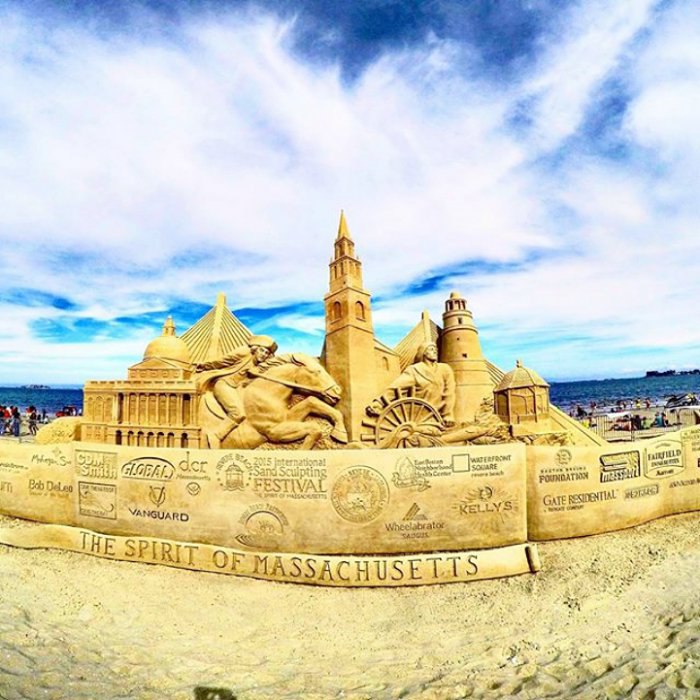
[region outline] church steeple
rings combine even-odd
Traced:
[[[355,255],[354,244],[351,238],[344,213],[341,211],[338,233],[334,243],[334,255],[330,262],[330,280],[329,291],[324,298],[326,314],[326,332],[324,354],[326,368],[342,388],[343,396],[338,406],[344,416],[351,439],[357,439],[364,414],[364,409],[377,394],[378,389],[376,376],[375,343],[371,313],[371,295],[363,288],[361,262]]]
[[[334,245],[334,256],[330,263],[330,288],[332,292],[347,287],[362,289],[362,275],[361,262],[355,255],[355,247],[348,228],[344,213],[341,209],[338,233]]]

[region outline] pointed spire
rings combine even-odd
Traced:
[[[224,323],[225,313],[227,309],[226,304],[226,295],[222,292],[218,292],[216,302],[214,309],[214,317],[211,332],[210,354],[212,359],[219,357],[223,354],[220,349],[220,344],[222,329]]]
[[[344,210],[341,209],[339,225],[338,232],[336,240],[340,240],[344,238],[350,239],[350,235],[344,213]]]
[[[198,321],[181,336],[182,340],[187,344],[193,362],[198,363],[219,359],[244,344],[251,335],[250,330],[236,318],[228,308],[225,294],[221,293],[217,295],[215,305]]]
[[[433,335],[432,326],[428,311],[424,310],[421,314],[421,324],[424,338],[424,342],[433,342]]]
[[[168,316],[163,326],[162,333],[163,336],[175,336],[176,329],[173,320],[172,316]]]

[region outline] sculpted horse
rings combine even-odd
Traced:
[[[319,424],[305,420],[312,415],[328,419],[334,425],[330,436],[340,442],[347,442],[347,434],[341,412],[332,407],[340,400],[341,389],[316,359],[300,353],[274,358],[260,365],[249,373],[254,377],[242,390],[245,419],[221,441],[215,435],[227,418],[224,411],[205,381],[200,402],[199,422],[210,447],[253,449],[266,442],[277,443],[288,443],[303,439],[302,449],[310,449],[324,434]],[[303,399],[291,406],[292,395],[304,395]]]

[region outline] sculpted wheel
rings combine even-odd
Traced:
[[[443,444],[439,438],[445,428],[441,416],[431,404],[414,396],[412,389],[395,391],[393,400],[381,399],[383,409],[378,416],[368,416],[363,422],[364,431],[361,436],[362,442],[371,443],[381,448],[438,445]]]

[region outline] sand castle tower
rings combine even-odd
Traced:
[[[474,323],[472,313],[468,310],[466,300],[456,292],[452,292],[449,299],[445,303],[445,310],[443,314],[443,327],[441,335],[440,360],[450,365],[454,372],[456,384],[456,395],[455,416],[456,422],[460,424],[473,421],[483,400],[491,397],[494,386],[488,366],[481,349],[477,329]]]
[[[338,407],[343,414],[350,438],[357,441],[365,408],[377,396],[379,389],[378,375],[386,374],[389,381],[398,371],[398,358],[392,350],[384,346],[379,347],[374,335],[371,312],[371,295],[363,286],[361,261],[355,255],[354,243],[351,238],[344,214],[341,210],[338,232],[334,245],[334,255],[330,262],[330,288],[324,299],[325,306],[326,334],[322,360],[327,370],[338,382],[344,395]],[[385,371],[379,371],[381,366],[385,366]]]
[[[513,435],[546,432],[551,430],[550,419],[549,384],[533,370],[526,368],[518,359],[515,369],[504,375],[500,383],[494,390],[495,413],[505,422],[510,424]]]

